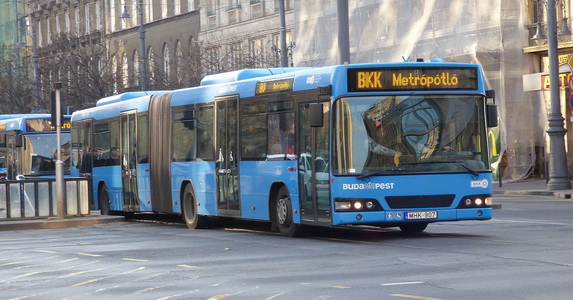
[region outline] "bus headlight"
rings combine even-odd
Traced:
[[[335,204],[334,202],[335,211],[379,211],[383,210],[382,207],[377,200],[373,199],[351,198],[335,198]]]
[[[481,195],[476,195],[464,196],[460,202],[457,208],[459,209],[470,208],[487,208],[492,206],[492,195],[490,194],[483,194]]]

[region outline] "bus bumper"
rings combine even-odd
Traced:
[[[473,220],[488,220],[492,218],[492,208],[488,207],[482,208],[460,209],[436,210],[427,209],[429,210],[403,211],[396,210],[391,211],[361,212],[335,212],[333,216],[333,225],[374,225],[397,224],[409,222],[435,222],[450,221]],[[431,218],[424,218],[408,219],[408,213],[416,213],[419,212],[436,212],[436,216]]]

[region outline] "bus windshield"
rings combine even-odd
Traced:
[[[341,175],[360,175],[364,177],[374,175],[388,175],[417,173],[464,172],[476,175],[480,171],[488,170],[488,161],[485,122],[483,118],[484,97],[476,95],[396,95],[388,96],[349,97],[338,99],[335,105],[335,132],[333,138],[333,173]]]
[[[56,133],[51,133],[49,134],[28,134],[24,136],[25,145],[24,152],[24,156],[22,160],[23,166],[23,173],[27,175],[51,175],[55,174],[55,163],[57,160],[57,151],[56,147],[57,143],[57,138]],[[70,133],[61,133],[61,158],[64,163],[64,172],[69,172],[70,145],[71,135]]]

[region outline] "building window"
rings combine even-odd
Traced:
[[[95,14],[95,26],[97,31],[99,31],[102,29],[101,14],[101,5],[99,1],[95,1],[97,2],[94,2]]]
[[[38,47],[42,47],[43,45],[43,36],[41,20],[42,19],[38,19],[36,29],[37,27],[36,33],[37,31],[37,45]]]
[[[181,66],[182,62],[183,54],[181,47],[181,42],[178,40],[175,45],[175,55],[174,60],[175,70],[175,74],[177,81],[181,79],[182,72],[182,68]]]
[[[194,11],[195,9],[195,1],[193,0],[189,0],[187,1],[188,5],[187,3],[188,7],[188,11],[191,12],[189,11]]]
[[[162,19],[165,19],[168,15],[168,7],[167,2],[166,0],[162,0],[161,3],[161,13]]]
[[[181,14],[181,0],[174,0],[174,15],[178,15]]]
[[[133,83],[135,86],[139,86],[139,76],[140,78],[139,70],[139,66],[140,64],[139,59],[139,55],[137,51],[134,51],[132,64],[133,68]]]
[[[60,20],[61,15],[62,14],[59,13],[55,14],[54,22],[55,28],[55,34],[58,35],[61,33]]]
[[[254,39],[250,41],[249,46],[249,51],[250,57],[253,63],[254,67],[264,67],[265,54],[264,39],[265,38],[261,38],[257,39]]]
[[[165,79],[168,80],[170,79],[170,64],[171,64],[169,52],[169,48],[166,43],[163,48],[163,70]]]
[[[76,6],[74,8],[74,19],[75,35],[78,36],[79,36],[80,32],[80,24],[79,19],[80,21],[79,12],[79,8],[80,7]]]
[[[65,9],[67,10],[64,10],[64,27],[65,33],[69,35],[70,31],[70,19],[69,10]]]
[[[127,63],[127,54],[124,53],[122,58],[121,61],[121,76],[123,87],[124,88],[126,88],[128,83],[129,83],[129,66]]]
[[[91,20],[90,9],[90,4],[85,4],[84,7],[84,11],[85,29],[85,34],[89,34],[91,31],[91,25],[90,18]]]
[[[47,17],[46,18],[46,44],[48,45],[52,43],[51,38],[51,31],[50,20],[49,16]]]
[[[115,0],[111,0],[110,3],[109,11],[110,13],[110,28],[111,32],[115,32],[116,30],[116,21],[115,4]]]

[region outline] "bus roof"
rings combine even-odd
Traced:
[[[204,77],[201,81],[201,86],[211,85],[215,84],[235,82],[253,78],[257,78],[262,77],[293,72],[310,69],[311,68],[298,67],[296,68],[277,68],[255,69],[249,69],[227,72],[218,74],[208,75]]]
[[[116,95],[112,95],[101,99],[97,101],[96,106],[101,106],[122,101],[128,100],[141,97],[143,96],[155,94],[161,94],[169,92],[170,91],[137,91],[133,92],[128,92]]]

